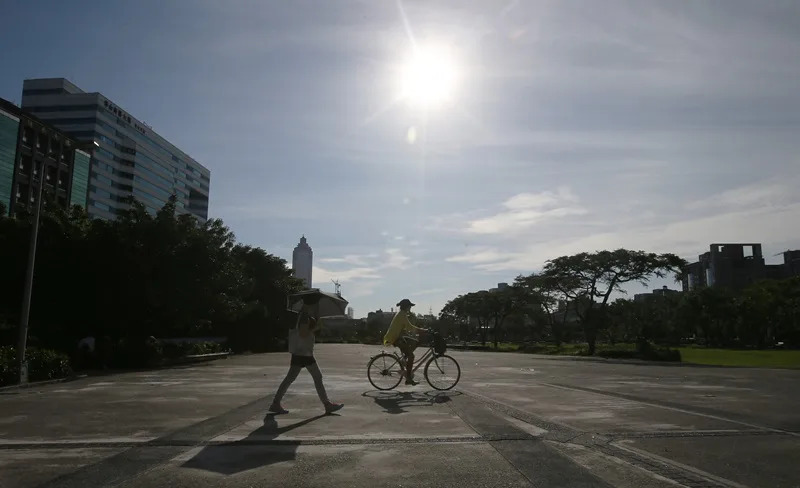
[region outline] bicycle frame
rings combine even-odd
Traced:
[[[430,347],[423,356],[416,361],[414,366],[411,373],[414,373],[431,357],[435,354],[433,347]],[[398,361],[402,366],[404,358],[400,355],[393,351],[392,350],[392,355],[397,358]],[[403,369],[405,372],[405,367]]]

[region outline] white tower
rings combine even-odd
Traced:
[[[310,289],[312,286],[312,274],[313,252],[311,248],[307,243],[305,236],[303,235],[300,240],[299,244],[294,248],[293,255],[292,266],[294,277],[303,280],[305,287]]]

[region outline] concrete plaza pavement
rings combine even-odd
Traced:
[[[303,372],[284,399],[289,415],[267,415],[266,408],[288,365],[288,353],[239,356],[191,367],[115,374],[0,393],[0,487],[75,486],[165,487],[170,486],[405,486],[497,487],[502,486],[800,487],[800,422],[799,371],[630,364],[515,354],[450,351],[463,367],[461,381],[453,392],[438,393],[424,383],[390,392],[376,392],[366,379],[366,363],[379,346],[322,344],[316,352],[330,397],[347,405],[338,415],[324,416],[309,376]]]

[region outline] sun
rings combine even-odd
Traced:
[[[443,105],[451,101],[455,90],[458,72],[451,50],[443,46],[417,46],[402,68],[401,81],[401,98],[412,105],[424,108],[432,108]]]

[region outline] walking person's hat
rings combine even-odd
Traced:
[[[407,306],[412,307],[416,305],[409,300],[410,299],[405,298],[395,305],[398,307],[402,307]]]

